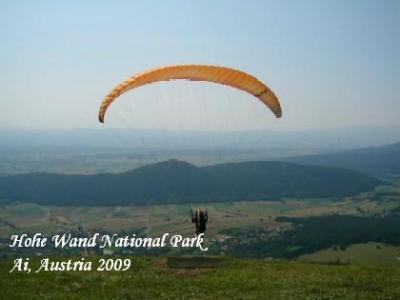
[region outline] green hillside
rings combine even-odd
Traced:
[[[299,156],[286,159],[285,160],[297,163],[317,165],[338,167],[351,169],[360,171],[370,175],[387,177],[400,175],[400,143],[397,143],[378,147],[372,147],[354,150],[328,154],[315,155]]]
[[[138,168],[129,172],[114,174],[80,175],[67,175],[44,173],[35,173],[0,177],[0,202],[15,201],[55,205],[116,205],[170,203],[176,203],[224,201],[279,199],[286,197],[306,197],[310,198],[327,197],[342,197],[356,194],[363,191],[371,190],[382,182],[377,179],[354,171],[336,168],[315,166],[304,166],[291,163],[279,162],[253,162],[225,164],[205,167],[197,167],[188,163],[175,160],[171,160]]]

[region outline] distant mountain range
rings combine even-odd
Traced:
[[[398,143],[377,147],[372,147],[346,151],[343,151],[330,154],[309,155],[292,157],[290,158],[285,158],[285,161],[310,165],[316,165],[337,167],[357,170],[364,173],[375,176],[382,177],[400,176],[400,142]]]
[[[355,171],[331,167],[298,165],[293,163],[281,162],[251,162],[223,164],[203,167],[197,167],[191,164],[176,160],[170,160],[164,162],[148,165],[129,172],[114,174],[80,175],[66,175],[46,173],[38,173],[4,176],[0,176],[0,201],[5,202],[10,201],[31,202],[40,204],[59,205],[123,205],[138,204],[143,205],[159,203],[183,203],[194,202],[252,200],[276,200],[286,197],[302,197],[306,198],[325,197],[339,197],[351,195],[364,191],[369,190],[382,183],[379,179]]]
[[[297,156],[329,154],[367,147],[375,147],[400,141],[400,127],[363,127],[359,128],[324,129],[316,130],[290,131],[251,130],[243,131],[204,131],[161,129],[122,129],[103,128],[91,129],[49,129],[45,130],[25,129],[0,129],[0,174],[18,174],[39,172],[71,174],[122,173],[151,163],[160,162],[173,158],[201,166],[225,163],[253,161],[298,161],[286,158]],[[353,166],[345,164],[343,166],[347,168]],[[368,173],[381,176],[375,172]],[[364,167],[357,170],[365,171]],[[298,162],[303,163],[302,157]],[[312,158],[309,163],[314,163]]]

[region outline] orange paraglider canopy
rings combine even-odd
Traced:
[[[105,114],[109,106],[122,94],[128,91],[147,84],[162,81],[167,81],[179,79],[183,79],[193,81],[207,81],[229,86],[242,90],[256,97],[266,105],[274,114],[279,119],[282,115],[281,107],[276,95],[263,83],[253,76],[244,72],[230,68],[212,65],[170,65],[148,70],[137,74],[121,82],[108,93],[104,98],[101,104],[98,117],[100,122],[103,123]]]

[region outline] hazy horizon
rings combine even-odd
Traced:
[[[331,128],[295,130],[219,130],[172,129],[164,128],[160,129],[148,128],[144,129],[140,128],[50,128],[40,129],[34,128],[30,129],[16,128],[8,129],[0,128],[0,134],[2,138],[0,149],[8,147],[51,146],[58,146],[63,145],[69,147],[80,145],[87,147],[114,148],[125,148],[133,150],[137,147],[143,148],[150,147],[177,149],[184,147],[200,149],[209,147],[213,148],[222,146],[240,149],[270,149],[284,147],[295,149],[305,147],[310,147],[316,149],[329,149],[333,150],[369,147],[385,145],[400,142],[400,126],[382,127],[363,126],[361,127]]]

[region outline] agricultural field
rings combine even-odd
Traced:
[[[355,202],[351,197],[339,200],[319,199],[288,199],[280,201],[248,201],[225,203],[152,205],[142,206],[84,207],[42,206],[41,205],[20,203],[0,206],[0,238],[5,238],[15,231],[24,232],[38,232],[49,233],[59,230],[66,230],[79,226],[88,230],[105,230],[109,232],[115,232],[127,230],[145,229],[148,235],[157,235],[167,231],[178,234],[192,234],[193,226],[190,221],[190,209],[207,208],[209,216],[207,233],[209,237],[213,237],[223,230],[234,227],[238,228],[254,226],[270,230],[285,224],[276,221],[276,217],[305,217],[337,214],[360,215],[370,215],[382,213],[398,206],[398,201],[392,200],[378,202],[372,201],[370,195],[366,195]]]
[[[278,201],[246,201],[223,203],[203,203],[133,206],[117,206],[101,207],[45,206],[28,203],[9,203],[0,206],[0,252],[4,255],[13,255],[7,247],[10,235],[14,233],[36,233],[51,234],[57,232],[83,232],[88,235],[96,232],[111,233],[137,233],[156,238],[167,232],[171,234],[180,234],[187,237],[193,236],[195,228],[190,219],[190,209],[204,208],[208,210],[209,218],[206,234],[206,241],[210,249],[208,254],[242,257],[268,257],[297,259],[301,261],[331,264],[340,263],[365,266],[391,266],[400,254],[397,227],[400,221],[399,210],[399,188],[395,186],[380,186],[375,191],[339,199],[285,199]],[[191,252],[164,249],[160,252],[125,252],[124,255],[198,255],[197,251]],[[69,252],[69,255],[76,255],[76,252]]]
[[[398,247],[381,243],[370,242],[362,244],[354,244],[344,249],[340,249],[339,247],[322,250],[314,253],[302,255],[298,258],[299,261],[329,264],[353,264],[373,267],[384,266],[393,266],[398,265],[400,268],[400,247]]]

